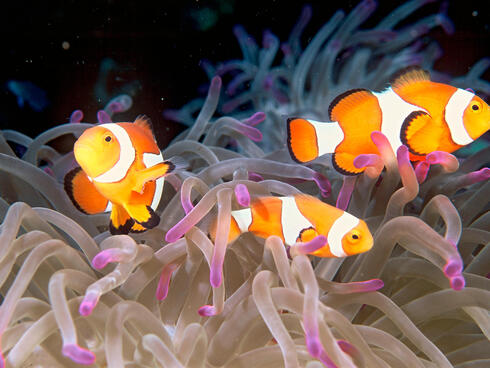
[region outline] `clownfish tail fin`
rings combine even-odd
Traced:
[[[85,173],[80,167],[76,167],[65,175],[64,180],[64,189],[74,206],[80,211],[86,214],[95,214],[110,210],[110,202],[98,192],[94,185]]]
[[[123,204],[124,208],[132,219],[142,227],[136,226],[135,228],[135,232],[140,231],[145,231],[140,228],[150,229],[158,225],[160,221],[160,218],[154,211],[150,206],[143,204]]]
[[[232,215],[231,219],[230,228],[228,238],[228,244],[232,243],[234,241],[241,235],[241,231],[234,217]],[[212,222],[209,228],[209,235],[212,241],[214,242],[216,238],[217,226],[217,216]]]
[[[114,235],[121,234],[128,234],[131,230],[132,227],[136,222],[130,217],[128,213],[122,206],[114,204],[112,210],[110,217],[110,222],[109,227],[110,233]]]
[[[338,122],[334,121],[330,122],[320,122],[309,119],[297,118],[289,118],[287,122],[287,139],[288,147],[291,157],[296,161],[302,163],[311,161],[322,155],[335,152],[335,148],[344,138],[344,133]]]

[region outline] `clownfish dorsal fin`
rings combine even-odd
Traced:
[[[353,89],[345,92],[339,95],[330,103],[328,111],[330,120],[333,121],[337,121],[341,120],[344,114],[354,110],[355,107],[364,100],[376,97],[367,89]]]
[[[151,119],[145,115],[140,115],[138,116],[137,116],[134,122],[134,124],[143,129],[150,137],[154,138]]]
[[[394,74],[391,79],[390,85],[394,90],[402,88],[405,86],[413,84],[413,83],[430,81],[430,73],[419,66],[410,66],[405,68],[404,68]]]

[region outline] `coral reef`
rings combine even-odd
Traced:
[[[244,52],[260,64],[240,63],[247,75],[234,82],[237,86],[247,78],[255,89],[238,94],[245,103],[252,96],[255,103],[242,112],[213,119],[219,104],[222,111],[234,99],[225,97],[220,106],[221,78],[213,76],[207,96],[195,120],[190,107],[171,114],[194,122],[163,151],[164,157],[183,156],[190,167],[168,176],[159,208],[160,225],[141,234],[110,236],[107,213],[87,216],[76,210],[63,190],[62,177],[74,164],[73,153],[60,153],[48,144],[56,138],[78,136],[92,124],[82,123],[83,113],[76,111],[68,124],[60,125],[32,139],[16,131],[0,131],[0,291],[3,298],[0,308],[1,367],[21,367],[33,365],[45,367],[208,367],[487,367],[490,363],[489,279],[488,274],[490,233],[488,147],[463,159],[439,152],[431,153],[424,162],[413,169],[404,146],[394,153],[381,133],[371,136],[382,156],[360,157],[359,165],[369,167],[361,176],[342,178],[322,159],[308,167],[292,163],[279,136],[270,134],[284,124],[279,114],[307,111],[321,115],[329,97],[352,84],[373,88],[369,80],[383,81],[384,73],[413,61],[414,54],[425,60],[434,60],[431,48],[418,51],[409,29],[426,29],[428,24],[446,24],[440,13],[396,33],[396,44],[371,42],[382,37],[393,37],[392,30],[401,18],[426,2],[417,0],[405,4],[372,31],[353,32],[372,9],[372,1],[364,1],[341,23],[339,14],[333,17],[303,52],[299,48],[299,35],[308,15],[307,9],[286,48],[290,68],[269,68],[280,43],[269,34],[264,51],[240,36]],[[308,258],[304,253],[317,245],[315,241],[286,248],[277,236],[262,240],[246,233],[227,248],[231,210],[247,206],[251,197],[265,195],[289,195],[308,192],[365,220],[374,236],[374,247],[369,253],[346,258]],[[110,122],[114,113],[130,108],[131,99],[123,95],[98,113],[99,122]],[[361,68],[354,79],[354,62],[367,67],[370,54],[391,55],[372,72]],[[333,65],[332,48],[340,55],[344,45],[357,46],[340,69]],[[460,80],[486,89],[488,83],[478,80],[482,68]],[[327,71],[318,87],[309,69],[325,67]],[[208,237],[209,222],[218,217],[215,244]],[[280,104],[274,89],[287,88],[288,103]],[[324,61],[314,61],[326,41]],[[256,144],[266,135],[270,138],[264,146]]]

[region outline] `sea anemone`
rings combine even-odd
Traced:
[[[158,226],[140,234],[110,236],[108,214],[84,215],[72,205],[60,181],[73,164],[73,152],[61,153],[48,144],[58,137],[75,138],[92,125],[82,122],[80,111],[72,116],[71,122],[51,129],[34,139],[14,131],[0,131],[0,288],[3,299],[0,307],[1,367],[76,367],[80,364],[92,367],[361,367],[485,367],[489,366],[490,306],[488,267],[490,260],[488,199],[490,191],[487,148],[464,159],[436,151],[414,169],[404,146],[394,153],[381,133],[371,135],[381,154],[360,156],[355,164],[368,167],[361,176],[343,178],[321,159],[310,167],[292,163],[284,147],[285,141],[273,143],[267,152],[256,144],[263,137],[259,129],[271,111],[253,110],[248,115],[213,118],[218,107],[222,81],[217,75],[211,81],[207,97],[194,123],[162,152],[164,157],[183,156],[189,167],[168,176],[163,198],[157,210],[162,220]],[[231,210],[247,206],[253,197],[265,195],[289,195],[301,192],[314,195],[365,220],[374,236],[374,248],[365,254],[344,258],[316,258],[305,255],[305,248],[318,246],[315,241],[286,248],[278,236],[263,240],[246,233],[227,248]],[[98,114],[98,121],[107,122],[114,113],[130,107],[127,98],[115,100],[119,105]],[[218,217],[215,243],[208,238],[209,223]],[[352,34],[344,42],[358,43]]]

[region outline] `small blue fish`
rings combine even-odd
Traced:
[[[31,82],[29,81],[23,81],[11,80],[7,82],[7,87],[17,98],[18,107],[23,108],[26,102],[34,111],[40,112],[44,110],[49,104],[46,92]]]

